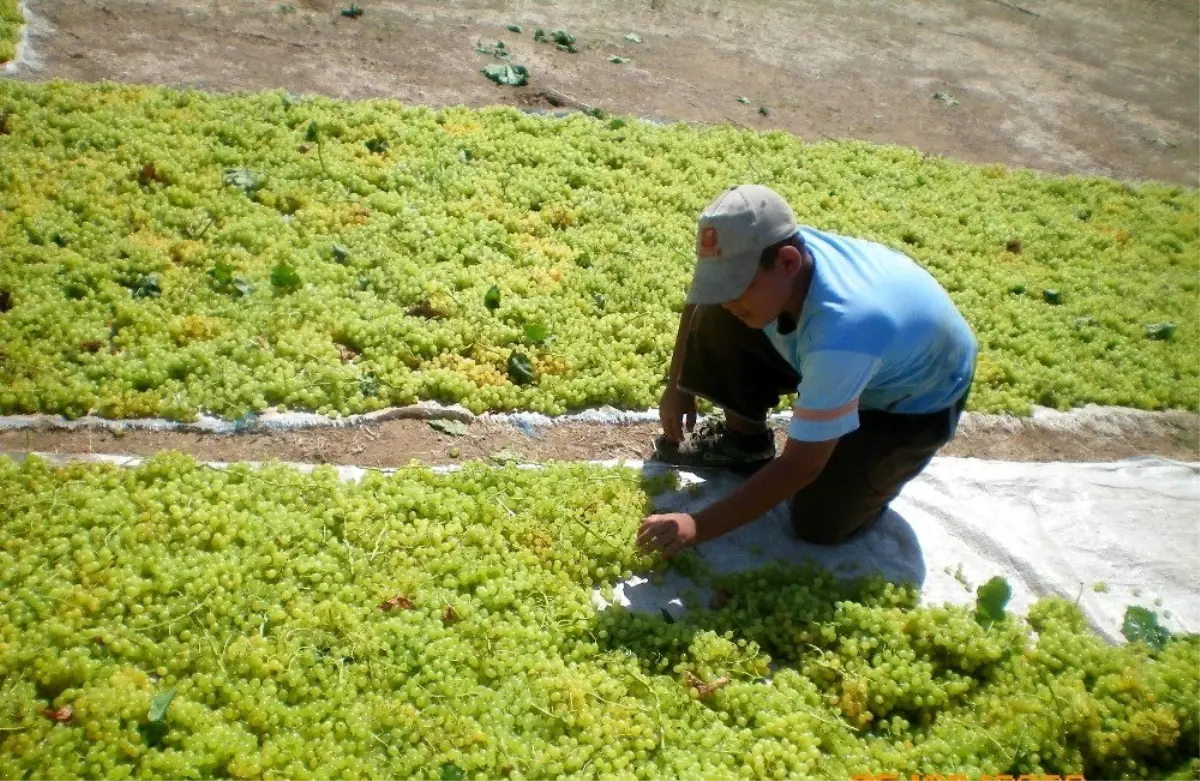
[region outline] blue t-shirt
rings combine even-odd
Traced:
[[[783,336],[774,322],[763,329],[775,347],[801,375],[789,437],[804,441],[824,441],[846,435],[859,427],[858,409],[906,413],[929,413],[951,408],[967,390],[972,379],[978,346],[970,327],[939,283],[912,259],[883,245],[802,227],[798,230],[814,262],[812,280],[795,331]]]

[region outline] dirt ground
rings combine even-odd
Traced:
[[[970,162],[996,162],[1054,172],[1174,181],[1195,186],[1200,175],[1200,6],[1186,0],[862,0],[761,0],[357,0],[363,15],[352,19],[341,15],[346,0],[29,0],[29,44],[14,77],[159,83],[219,91],[277,88],[344,98],[385,97],[431,106],[508,104],[538,108],[590,108],[662,119],[786,130],[808,140],[854,138],[913,146],[924,151]],[[657,431],[655,425],[593,426],[578,424],[542,429],[538,439],[506,425],[479,422],[460,438],[435,432],[425,421],[396,420],[356,429],[222,436],[183,433],[30,431],[0,433],[0,451],[99,452],[146,455],[171,447],[211,460],[268,459],[391,466],[417,459],[432,463],[479,458],[507,449],[531,459],[644,458]],[[980,417],[942,452],[949,455],[1018,460],[1113,460],[1146,453],[1195,461],[1200,453],[1200,415],[1173,413],[1117,431],[1084,428],[1070,431]],[[475,51],[476,42],[499,40],[532,72],[528,88],[499,87],[484,79],[479,70],[494,60]],[[567,29],[578,38],[575,55],[532,40],[535,28]],[[630,58],[624,65],[608,62],[612,54]]]
[[[425,105],[581,105],[649,117],[783,129],[810,140],[848,137],[913,146],[929,153],[975,162],[998,162],[1045,170],[1197,184],[1200,166],[1200,7],[1189,0],[810,0],[357,0],[363,15],[353,19],[340,15],[350,0],[26,0],[33,19],[26,62],[16,70],[17,78],[95,80],[184,85],[219,91],[277,88],[349,98],[384,96]],[[475,52],[475,42],[500,39],[531,72],[528,88],[499,87],[479,72],[491,59]],[[535,28],[566,29],[578,38],[576,55],[532,40]],[[608,62],[612,54],[632,59],[624,65]],[[521,35],[504,29],[511,22],[524,26]],[[641,44],[625,40],[626,33],[641,35]]]
[[[499,421],[481,421],[471,424],[461,437],[440,432],[423,420],[393,420],[355,428],[223,435],[177,432],[128,431],[118,434],[108,431],[0,431],[0,452],[89,453],[148,456],[165,449],[181,450],[207,461],[279,460],[303,463],[353,464],[379,468],[401,466],[415,459],[432,465],[470,460],[515,457],[531,460],[642,459],[648,457],[659,426],[647,423],[607,425],[577,423],[523,430]],[[1110,461],[1151,454],[1186,461],[1200,460],[1200,416],[1180,411],[1122,423],[1083,422],[1068,428],[1040,425],[1031,420],[968,414],[960,428],[959,436],[942,450],[942,455],[1018,461]],[[777,431],[779,449],[784,445],[784,432]]]

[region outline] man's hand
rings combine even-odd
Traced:
[[[665,514],[649,516],[643,520],[637,538],[637,544],[645,550],[660,552],[669,559],[696,542],[697,530],[695,519],[691,515],[682,513]]]
[[[669,382],[660,400],[659,408],[660,418],[664,433],[669,440],[678,443],[683,440],[685,422],[687,431],[694,431],[697,415],[696,397],[683,391]]]

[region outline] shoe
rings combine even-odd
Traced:
[[[747,476],[754,473],[771,462],[775,456],[774,436],[768,431],[764,433],[760,444],[747,446],[746,442],[755,438],[736,434],[729,431],[724,421],[705,421],[681,443],[672,442],[662,435],[656,437],[652,459],[661,462],[684,467],[725,469]]]

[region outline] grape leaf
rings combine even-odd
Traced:
[[[383,154],[388,150],[389,146],[388,140],[379,136],[375,136],[364,143],[369,152],[373,154]]]
[[[360,391],[364,397],[374,397],[378,395],[379,387],[379,382],[373,374],[368,373],[360,378],[359,385]]]
[[[1155,612],[1139,606],[1129,606],[1125,614],[1122,629],[1122,633],[1129,642],[1142,642],[1154,650],[1161,650],[1170,638],[1172,634],[1158,623],[1158,618]]]
[[[274,287],[280,290],[295,290],[301,286],[301,279],[295,269],[285,262],[281,262],[272,269],[271,276],[271,282]]]
[[[233,274],[234,267],[225,263],[219,263],[207,272],[213,282],[213,288],[218,292],[226,294],[233,294],[238,297],[247,296],[253,291],[253,286],[241,276]]]
[[[537,322],[524,324],[524,337],[526,342],[533,344],[539,344],[543,343],[548,339],[549,333],[548,329],[544,324]]]
[[[153,163],[145,163],[138,175],[138,181],[140,185],[147,186],[152,182],[163,182],[161,175]]]
[[[1043,292],[1043,299],[1048,303],[1052,305],[1058,305],[1062,303],[1063,297],[1061,291],[1053,289],[1045,289]]]
[[[484,300],[485,305],[490,311],[499,308],[501,300],[501,293],[499,288],[495,284],[486,292]]]
[[[1172,323],[1163,323],[1153,324],[1145,326],[1146,335],[1150,338],[1156,340],[1168,341],[1172,339],[1176,326]]]
[[[643,41],[639,35],[635,33],[629,33],[624,36],[625,40],[635,43],[642,43]]]
[[[434,419],[429,421],[429,425],[435,429],[452,436],[465,436],[468,432],[468,425],[459,420]]]
[[[516,24],[510,24],[505,28],[509,31],[515,33],[521,33],[522,29],[520,25]]]
[[[533,368],[529,358],[522,353],[517,351],[513,351],[508,358],[507,367],[509,377],[516,385],[524,385],[534,382]]]
[[[1011,588],[1004,578],[997,576],[992,578],[977,589],[976,619],[981,623],[988,622],[998,622],[1004,618],[1005,607],[1012,595]]]
[[[740,96],[737,98],[737,102],[743,104],[749,104],[750,100],[744,96]]]
[[[620,64],[625,64],[631,61],[630,58],[614,55],[609,58],[609,63]]]
[[[232,286],[233,282],[233,266],[225,263],[219,263],[207,272],[217,288],[223,288]]]
[[[341,10],[341,15],[348,18],[355,19],[359,17],[363,14],[363,10],[355,3],[352,2],[350,6]]]
[[[161,290],[157,274],[150,274],[139,279],[132,285],[131,290],[132,295],[136,298],[158,298],[161,294]]]
[[[480,71],[487,77],[498,84],[513,86],[523,86],[528,83],[529,71],[524,65],[489,65]]]
[[[173,687],[155,696],[151,702],[147,717],[150,722],[161,722],[165,721],[166,713],[172,701],[176,694],[176,689]]]
[[[224,183],[242,189],[249,197],[261,189],[264,183],[262,179],[248,169],[227,169],[224,174]],[[311,127],[316,127],[314,122]]]
[[[557,29],[547,34],[543,28],[539,28],[535,31],[534,40],[540,42],[552,42],[564,46],[569,46],[576,43],[576,37],[565,30],[561,29]]]
[[[57,709],[51,708],[42,709],[41,714],[48,719],[60,723],[64,723],[70,721],[73,717],[73,708],[70,704]]]
[[[349,254],[345,248],[339,245],[335,244],[332,247],[332,255],[336,262],[340,263],[344,263],[348,260]]]
[[[396,595],[381,603],[378,607],[386,612],[396,608],[403,610],[409,610],[415,607],[414,602],[408,597],[404,595]]]
[[[661,613],[668,624],[672,624],[676,623],[676,619],[672,615],[666,608],[660,608]]]
[[[445,763],[440,768],[440,781],[461,781],[466,777],[463,769],[453,763]]]
[[[706,683],[689,671],[685,673],[685,681],[687,685],[695,689],[701,699],[705,698],[728,684],[732,680],[727,676],[722,676],[710,682]]]
[[[503,41],[494,41],[485,43],[481,40],[477,40],[476,45],[476,52],[493,56],[495,58],[507,61],[511,59],[513,55],[507,48]]]

